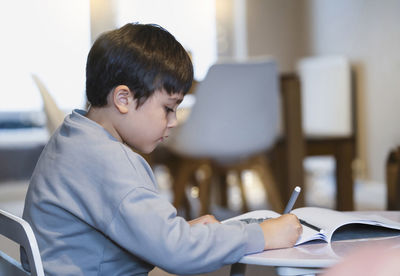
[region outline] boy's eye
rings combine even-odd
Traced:
[[[168,113],[170,112],[174,112],[174,109],[171,108],[167,106],[165,108]]]

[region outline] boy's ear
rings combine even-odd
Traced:
[[[134,102],[133,94],[130,90],[126,85],[118,85],[113,91],[112,93],[114,106],[118,109],[120,113],[124,114],[128,112],[130,103]]]

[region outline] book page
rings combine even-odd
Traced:
[[[400,229],[400,224],[383,218],[376,217],[368,219],[364,217],[357,214],[353,214],[327,209],[323,208],[311,207],[305,207],[296,209],[291,212],[307,222],[320,228],[323,230],[323,233],[326,237],[326,242],[331,242],[332,237],[335,230],[344,225],[355,223],[374,225],[389,227],[395,229]]]
[[[330,242],[333,232],[339,227],[346,224],[358,219],[344,213],[328,209],[323,208],[311,207],[300,208],[296,209],[290,212],[305,220],[309,223],[318,227],[322,229],[326,237],[327,242]]]
[[[400,222],[394,221],[384,217],[374,214],[357,214],[357,217],[362,220],[369,221],[371,222],[371,225],[374,225],[387,227],[395,229],[400,229]]]
[[[299,245],[309,241],[316,240],[322,240],[326,241],[326,238],[323,232],[319,232],[304,225],[302,225],[303,230],[302,234],[299,238],[295,244],[295,245]]]
[[[264,220],[270,218],[276,218],[282,215],[280,214],[270,210],[255,210],[257,211],[253,211],[237,216],[228,219],[221,222],[224,223],[232,221],[242,221],[248,223],[250,222],[259,223],[262,221],[257,221],[257,219],[261,219]],[[325,240],[325,239],[324,235],[317,231],[311,228],[302,225],[303,227],[303,232],[299,239],[298,240],[295,245],[298,245],[306,242],[309,241],[318,239]]]
[[[291,211],[291,213],[296,215],[299,219],[303,228],[303,232],[295,245],[299,245],[312,240],[322,240],[329,243],[331,242],[334,232],[339,228],[345,225],[354,224],[379,226],[393,229],[400,230],[400,223],[377,215],[342,212],[324,208],[312,207],[303,207]],[[259,223],[266,219],[278,217],[282,215],[271,210],[256,210],[222,221],[222,223],[233,221],[242,221],[248,223]]]

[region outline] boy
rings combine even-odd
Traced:
[[[23,217],[31,224],[37,238],[46,275],[128,275],[147,274],[155,265],[169,272],[183,274],[207,272],[237,261],[244,255],[266,249],[293,246],[301,231],[301,226],[294,215],[285,215],[280,218],[257,224],[246,225],[240,222],[220,224],[210,215],[188,222],[176,215],[176,209],[160,195],[151,169],[142,157],[130,149],[148,154],[168,136],[172,128],[177,124],[175,110],[192,84],[193,75],[192,64],[184,49],[166,30],[154,25],[128,24],[119,29],[105,33],[97,39],[88,55],[86,71],[86,92],[90,107],[88,111],[75,110],[64,121],[45,147],[32,176],[26,199]],[[22,259],[26,267],[25,255],[22,251]]]

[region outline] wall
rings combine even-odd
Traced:
[[[117,4],[116,0],[90,0],[90,24],[91,30],[90,34],[92,43],[97,39],[100,34],[106,31],[112,30],[112,29],[116,28],[116,10]]]
[[[308,51],[308,31],[304,25],[304,2],[296,0],[247,0],[247,7],[248,54],[250,57],[262,55],[271,55],[277,60],[279,68],[281,72],[292,72],[295,68],[295,62],[302,56],[307,55]]]
[[[228,59],[234,57],[234,51],[233,47],[234,43],[234,25],[233,23],[234,19],[234,15],[233,11],[234,9],[234,5],[233,1],[229,0],[216,0],[216,16],[217,38],[217,54],[219,59]]]

